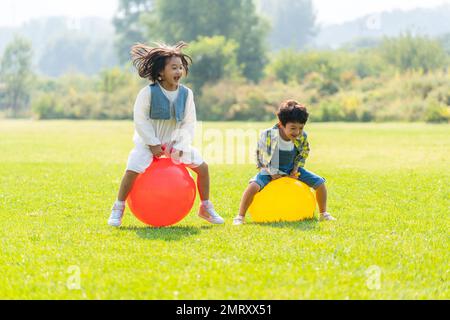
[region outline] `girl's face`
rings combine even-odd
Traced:
[[[162,80],[168,87],[177,88],[182,77],[184,73],[184,66],[183,66],[181,58],[177,57],[172,57],[167,60],[167,61],[166,65],[164,69],[160,74]]]
[[[283,134],[287,139],[294,140],[300,136],[303,132],[303,131],[305,124],[290,122],[288,122],[284,127],[281,123],[280,126],[279,126],[282,132],[282,136]]]

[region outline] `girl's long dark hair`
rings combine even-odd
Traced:
[[[172,57],[179,57],[182,61],[187,76],[189,72],[189,67],[192,62],[192,58],[181,51],[188,46],[186,43],[181,41],[174,46],[169,46],[165,44],[157,43],[157,46],[153,47],[138,43],[132,47],[131,52],[132,61],[138,72],[140,77],[148,79],[153,82],[160,80],[160,73],[165,67],[168,59]]]

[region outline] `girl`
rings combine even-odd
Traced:
[[[196,120],[196,114],[193,93],[190,89],[180,84],[181,77],[188,74],[192,59],[181,51],[187,46],[183,41],[172,47],[160,43],[155,47],[149,47],[142,44],[134,45],[131,51],[132,60],[141,77],[151,80],[151,85],[144,88],[138,94],[134,108],[134,116],[135,130],[134,139],[135,147],[130,153],[126,171],[121,183],[117,200],[114,204],[108,222],[110,226],[117,227],[121,226],[126,200],[138,175],[144,172],[151,164],[154,158],[159,158],[164,155],[185,164],[197,174],[197,185],[202,202],[199,211],[198,216],[213,224],[224,224],[223,218],[215,212],[213,205],[209,200],[210,192],[210,181],[208,165],[204,162],[198,151],[190,145],[194,135]]]

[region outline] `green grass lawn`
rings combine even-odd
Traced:
[[[335,223],[319,223],[315,220],[295,223],[232,225],[232,218],[236,215],[241,195],[248,181],[256,173],[254,164],[211,164],[212,200],[227,222],[225,226],[210,226],[196,217],[197,202],[191,214],[177,226],[165,229],[155,229],[144,226],[127,210],[122,229],[111,229],[106,223],[132,144],[133,123],[129,122],[39,122],[2,120],[0,124],[0,216],[1,222],[0,299],[449,299],[449,262],[450,126],[418,124],[313,124],[308,126],[312,152],[306,167],[327,178],[329,193],[329,211],[339,219]],[[203,132],[237,128],[264,129],[268,123],[204,123]],[[79,270],[80,290],[71,290],[70,286],[76,278]]]

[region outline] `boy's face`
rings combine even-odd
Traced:
[[[171,86],[178,86],[181,79],[184,73],[184,66],[183,66],[181,58],[177,57],[172,57],[167,60],[166,66],[161,74],[163,81],[164,81]]]
[[[303,131],[305,124],[293,122],[288,122],[285,127],[281,124],[280,123],[280,127],[286,137],[291,140],[294,140],[300,136],[303,132]]]

